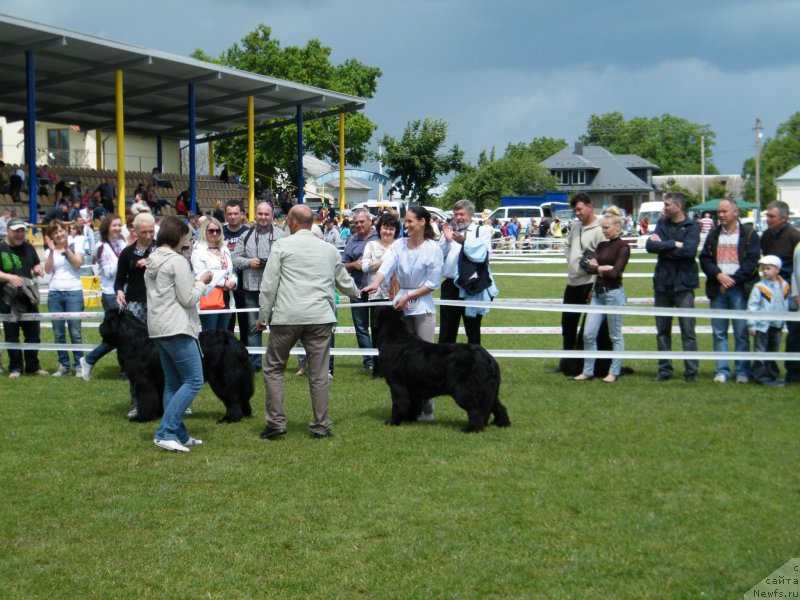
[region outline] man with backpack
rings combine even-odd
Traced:
[[[478,225],[472,221],[475,208],[471,201],[462,198],[453,205],[453,219],[455,228],[449,223],[444,223],[439,243],[444,257],[443,270],[444,280],[442,284],[440,299],[445,300],[462,300],[459,288],[456,284],[455,278],[459,273],[459,259],[462,263],[461,271],[467,268],[473,268],[478,271],[476,263],[469,264],[468,256],[462,256],[462,250],[468,239],[472,245],[478,239],[486,248],[485,267],[488,271],[488,254],[491,248],[492,227]],[[482,315],[467,316],[465,307],[441,305],[440,310],[440,326],[439,343],[454,343],[457,338],[459,325],[463,317],[468,343],[480,344],[480,330]],[[468,290],[467,295],[476,295],[484,290]],[[481,279],[485,281],[485,277],[475,277]],[[473,274],[469,273],[467,280]],[[483,287],[482,283],[477,287]]]

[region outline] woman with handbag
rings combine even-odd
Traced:
[[[214,310],[229,309],[230,303],[231,291],[236,288],[237,278],[230,252],[225,243],[222,234],[222,227],[219,221],[214,216],[205,219],[199,230],[198,240],[192,253],[191,260],[192,269],[197,275],[206,271],[211,271],[213,275],[214,289],[200,299],[200,310]],[[213,314],[200,314],[200,321],[203,330],[226,329],[230,318],[230,312],[220,312]]]

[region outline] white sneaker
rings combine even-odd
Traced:
[[[427,413],[421,413],[419,414],[416,420],[419,422],[432,422],[436,419],[435,418],[433,413],[425,414]]]
[[[9,373],[9,378],[19,378],[21,377],[21,373],[18,371],[13,371]]]
[[[52,374],[55,377],[60,377],[64,375],[68,375],[71,373],[71,369],[68,367],[64,367],[63,365],[59,365],[58,369]]]
[[[86,360],[84,356],[79,359],[79,375],[82,379],[86,381],[90,381],[91,371],[93,367]]]
[[[185,446],[179,442],[175,440],[163,440],[155,438],[153,441],[156,446],[164,450],[172,452],[190,452],[189,448]]]
[[[138,415],[138,409],[134,406],[127,414],[127,418],[130,419],[136,418]]]
[[[188,416],[193,414],[192,409],[189,407],[188,406],[185,410],[184,415]]]
[[[186,441],[183,445],[187,447],[195,446],[199,446],[203,444],[202,440],[190,437],[187,442]]]
[[[714,376],[713,381],[717,383],[726,383],[727,379],[727,377],[723,374],[719,374]]]
[[[737,375],[736,378],[736,383],[746,384],[749,383],[749,379],[747,376],[743,375]]]

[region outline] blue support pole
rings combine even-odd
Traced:
[[[157,165],[156,165],[159,170],[159,172],[163,172],[163,141],[161,135],[157,135],[157,149],[156,147],[157,153]]]
[[[36,148],[36,117],[35,82],[34,55],[32,51],[26,51],[27,116],[25,120],[25,159],[28,169],[29,211],[29,222],[33,224],[38,221],[37,206],[37,189]]]
[[[297,115],[296,119],[297,123],[297,138],[298,160],[297,166],[298,172],[298,204],[304,203],[304,186],[303,163],[303,122],[302,105],[297,105]]]
[[[196,117],[195,102],[195,87],[193,83],[188,83],[188,90],[189,118],[189,169],[190,201],[191,211],[197,214],[196,181],[196,167],[195,163],[196,145],[195,121]]]

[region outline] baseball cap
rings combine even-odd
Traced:
[[[27,229],[28,225],[23,219],[16,217],[9,219],[7,225],[7,229],[12,230]]]
[[[780,258],[774,255],[767,255],[762,257],[759,261],[759,265],[769,265],[774,266],[781,270],[782,266],[782,262]]]

